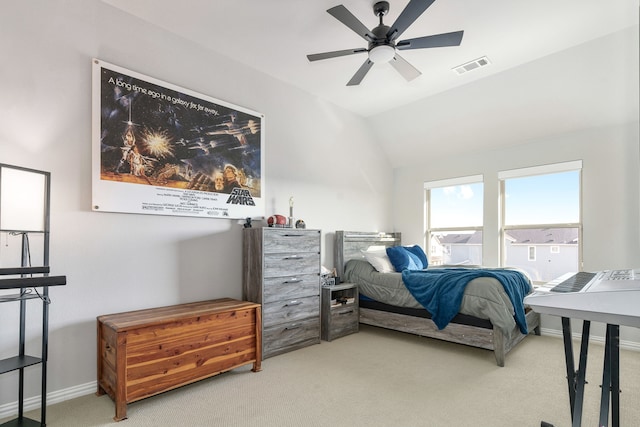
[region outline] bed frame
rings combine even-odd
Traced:
[[[503,367],[507,353],[527,336],[519,331],[517,326],[512,330],[511,339],[507,339],[501,330],[497,328],[485,328],[452,322],[440,331],[431,319],[365,308],[360,307],[359,323],[384,328],[481,348],[493,351],[498,366]],[[343,277],[345,263],[352,259],[364,259],[360,250],[365,250],[372,245],[389,247],[401,245],[401,233],[393,233],[336,231],[334,251],[335,259],[335,267],[339,277]],[[526,318],[528,330],[540,336],[540,316],[532,310],[526,309]]]

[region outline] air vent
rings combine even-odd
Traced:
[[[485,56],[474,60],[458,66],[452,69],[459,75],[461,75],[473,70],[489,65],[490,63],[489,59]]]

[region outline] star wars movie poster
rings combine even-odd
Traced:
[[[93,59],[93,211],[225,218],[259,217],[264,215],[264,115],[126,70],[99,60]]]

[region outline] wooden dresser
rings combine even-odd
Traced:
[[[266,228],[247,228],[243,230],[243,298],[262,305],[262,325],[263,359],[320,342],[320,230],[313,230],[286,228]]]
[[[115,401],[116,413],[114,419],[118,421],[126,418],[126,404],[251,363],[254,373],[261,370],[261,306],[255,303],[225,298],[221,299],[99,316],[97,320],[97,365],[98,395],[106,393]]]

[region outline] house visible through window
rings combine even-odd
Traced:
[[[580,199],[582,161],[564,163],[502,172],[499,173],[502,207],[501,241],[502,265],[520,268],[526,271],[534,281],[549,281],[571,271],[579,271],[581,263],[581,204]]]
[[[429,265],[457,264],[462,265],[482,265],[483,196],[483,180],[481,175],[472,176],[438,181],[425,182],[425,214],[426,224],[425,247],[430,248],[429,259]]]

